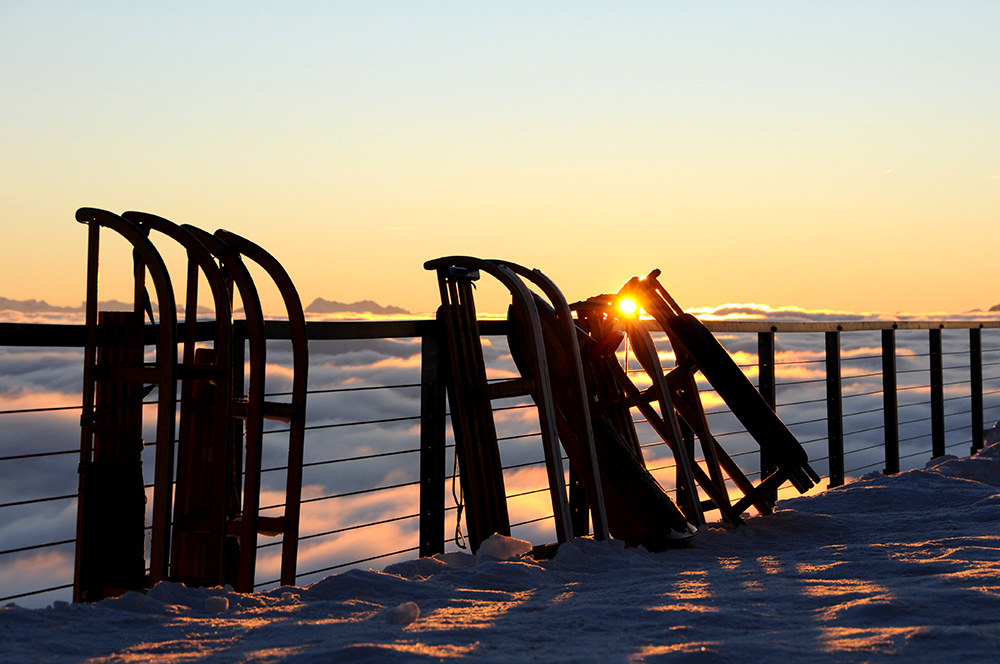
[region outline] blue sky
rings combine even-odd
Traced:
[[[533,3],[236,3],[16,2],[0,3],[0,176],[8,247],[0,268],[3,296],[77,305],[82,299],[86,233],[72,221],[75,208],[140,209],[206,228],[227,227],[269,248],[288,268],[306,299],[373,300],[425,313],[437,304],[433,276],[422,272],[423,260],[454,253],[504,258],[542,268],[573,298],[615,288],[633,274],[663,268],[667,286],[689,307],[734,301],[865,311],[963,311],[1000,302],[985,248],[1000,242],[1000,127],[999,42],[1000,6],[993,2]],[[127,279],[112,278],[103,285],[108,296],[127,296]],[[111,246],[103,260],[124,266],[128,252]]]

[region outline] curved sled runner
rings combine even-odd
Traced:
[[[244,394],[243,354],[236,348],[231,410],[235,419],[243,420],[243,427],[236,427],[235,436],[246,438],[241,507],[238,514],[227,523],[227,534],[239,540],[239,560],[234,586],[238,592],[252,592],[254,583],[258,534],[282,537],[280,584],[293,585],[295,579],[301,492],[308,354],[304,317],[299,296],[282,266],[262,248],[246,239],[224,230],[211,234],[195,227],[182,226],[200,240],[221,264],[229,292],[235,287],[242,299],[246,322],[249,371]],[[290,402],[277,402],[265,399],[266,359],[266,343],[263,312],[256,287],[244,262],[245,257],[257,263],[274,283],[286,307],[293,353],[292,393]],[[288,459],[285,483],[285,513],[278,516],[261,516],[260,501],[264,420],[288,422]]]
[[[175,481],[170,543],[157,543],[157,558],[169,559],[169,579],[192,585],[221,585],[234,581],[226,572],[233,564],[233,546],[228,546],[224,524],[238,512],[238,497],[232,496],[238,486],[239,443],[229,434],[231,395],[232,320],[230,304],[224,277],[214,257],[192,233],[164,218],[141,212],[124,212],[121,217],[147,233],[155,231],[175,241],[185,249],[188,261],[185,295],[183,354],[176,371],[180,385],[180,413],[176,446]],[[198,287],[200,274],[207,281],[212,297],[215,321],[202,327],[211,331],[202,341],[211,341],[211,347],[198,347]]]

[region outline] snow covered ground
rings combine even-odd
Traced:
[[[446,661],[719,661],[904,662],[994,661],[1000,644],[1000,448],[995,443],[970,459],[943,457],[922,468],[891,477],[875,474],[818,495],[782,501],[777,512],[736,530],[706,529],[687,548],[654,554],[586,540],[564,544],[552,561],[536,562],[519,557],[527,543],[496,537],[475,557],[462,553],[400,563],[382,572],[353,570],[302,588],[284,588],[253,595],[163,583],[145,595],[133,593],[94,605],[57,604],[44,609],[0,608],[0,662],[254,661],[343,662]]]

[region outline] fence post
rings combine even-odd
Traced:
[[[231,365],[231,390],[233,395],[246,395],[246,381],[245,370],[247,359],[247,351],[246,344],[248,336],[246,321],[241,319],[233,321],[232,326],[231,351],[230,361]],[[242,496],[243,488],[243,472],[244,456],[242,443],[244,436],[244,420],[237,418],[231,418],[229,440],[233,442],[231,449],[233,455],[235,468],[239,469],[234,480],[235,491]]]
[[[945,424],[943,392],[943,367],[942,344],[942,331],[940,327],[929,331],[930,373],[930,385],[932,441],[932,458],[942,457],[946,452],[945,441]]]
[[[971,431],[972,437],[971,454],[975,454],[983,448],[983,434],[984,424],[983,401],[982,350],[981,324],[978,328],[970,328],[970,391],[971,413]]]
[[[767,404],[771,409],[776,411],[775,345],[775,338],[776,326],[771,326],[770,331],[758,333],[758,389]],[[776,470],[776,465],[762,447],[759,460],[760,466],[760,480],[762,481]],[[774,505],[777,500],[777,493],[772,493],[764,498],[769,504]]]
[[[826,342],[826,372],[829,475],[829,487],[844,485],[844,452],[840,341],[841,325],[836,331],[825,332]]]
[[[424,557],[444,552],[445,530],[445,484],[446,474],[445,451],[446,447],[445,420],[445,388],[440,349],[441,327],[439,319],[433,332],[422,337],[421,342],[421,415],[420,438],[420,515],[419,520],[420,556]]]
[[[899,446],[896,344],[895,336],[896,324],[890,329],[882,330],[882,369],[885,467],[883,472],[887,475],[899,473]]]

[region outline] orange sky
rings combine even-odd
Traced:
[[[992,248],[1000,245],[1000,87],[998,80],[1000,4],[973,1],[958,3],[889,2],[718,4],[706,9],[681,3],[510,3],[501,8],[461,3],[297,3],[281,7],[243,3],[149,5],[9,2],[0,6],[0,184],[6,240],[0,254],[0,296],[77,306],[84,296],[86,230],[72,220],[77,206],[142,210],[210,229],[224,227],[256,240],[284,262],[307,303],[317,297],[348,302],[367,298],[425,313],[437,304],[435,279],[420,266],[429,258],[456,253],[513,260],[546,271],[572,300],[614,289],[633,274],[661,267],[663,284],[687,307],[747,302],[859,311],[963,311],[999,303]],[[125,299],[129,292],[125,249],[108,247],[102,295]],[[480,308],[500,311],[504,298],[484,292]]]

